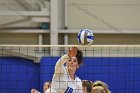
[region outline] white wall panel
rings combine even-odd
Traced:
[[[23,44],[38,44],[38,35],[36,34],[9,34],[11,33],[7,34],[8,33],[2,34],[1,32],[0,37],[0,44],[18,44],[16,45]]]
[[[69,28],[74,29],[88,28],[95,29],[115,29],[116,31],[122,29],[140,29],[140,0],[69,0]]]

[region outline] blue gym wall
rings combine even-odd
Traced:
[[[84,65],[81,66],[77,73],[78,76],[82,79],[86,79],[94,81],[97,80],[101,80],[105,82],[109,85],[112,92],[113,93],[138,93],[139,89],[140,79],[140,58],[117,58],[113,57],[115,58],[85,58],[84,61],[85,61]],[[1,57],[0,60],[0,93],[30,93],[30,90],[33,88],[37,89],[41,91],[42,91],[43,83],[46,81],[51,81],[52,76],[54,72],[54,68],[55,64],[58,59],[58,57],[43,57],[41,60],[40,64],[36,64],[31,60],[15,57]]]
[[[10,57],[0,57],[0,93],[30,93],[31,88],[34,88],[39,89],[40,85],[39,82],[40,84],[40,65],[38,64],[34,64],[32,60],[22,59],[24,58]]]
[[[77,73],[78,76],[82,79],[93,80],[91,81],[101,80],[105,82],[109,85],[110,89],[112,92],[113,93],[138,93],[140,84],[140,58],[121,58],[117,58],[113,57],[115,58],[85,58],[84,63],[85,64],[81,66]],[[41,85],[43,85],[43,82],[48,81],[50,81],[54,72],[54,67],[55,63],[58,59],[58,57],[54,58],[44,58],[46,57],[42,58],[40,66],[41,66],[40,73],[41,71]]]

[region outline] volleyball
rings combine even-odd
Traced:
[[[78,37],[77,38],[79,43],[83,45],[91,45],[94,39],[94,35],[92,30],[86,29],[82,29],[84,30],[80,30],[78,33]]]

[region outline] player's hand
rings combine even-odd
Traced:
[[[76,47],[72,47],[72,49],[69,48],[69,50],[68,54],[70,58],[73,57],[75,57],[77,53],[78,48]]]

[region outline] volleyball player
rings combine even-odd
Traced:
[[[51,83],[47,81],[47,82],[44,83],[43,89],[43,93],[47,93],[45,92],[49,91],[50,87],[51,87]],[[31,89],[31,93],[41,93],[39,91],[35,89]]]
[[[69,52],[60,58],[57,62],[55,66],[55,71],[52,79],[51,92],[52,93],[82,93],[82,83],[80,78],[75,74],[76,72],[76,71],[83,62],[83,55],[82,51],[75,47],[73,47],[73,48],[69,50]]]
[[[89,80],[82,80],[82,83],[83,93],[91,93],[92,87],[93,82]]]

